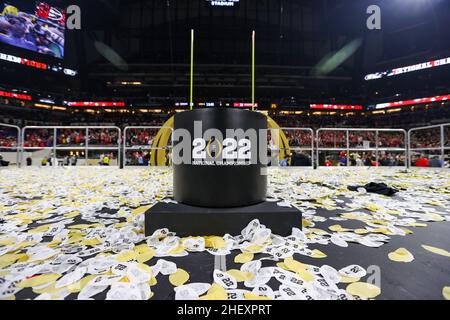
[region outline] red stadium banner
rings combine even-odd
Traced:
[[[125,102],[96,102],[90,101],[88,102],[67,102],[67,105],[73,107],[125,107]]]
[[[400,107],[413,105],[431,103],[445,101],[450,100],[450,95],[445,95],[441,96],[438,96],[426,98],[422,98],[411,100],[393,102],[387,103],[377,104],[374,109],[382,109]],[[371,106],[372,108],[373,110],[373,106]]]
[[[233,107],[238,108],[252,108],[252,103],[235,103],[234,102]],[[257,102],[256,104],[255,102],[255,108],[259,107],[258,106]]]
[[[3,97],[10,98],[14,99],[23,100],[31,101],[32,99],[33,98],[29,95],[23,94],[19,94],[11,92],[1,91],[0,89],[0,96]]]
[[[323,104],[311,104],[310,107],[312,109],[334,110],[363,110],[363,106],[359,105],[341,105]]]

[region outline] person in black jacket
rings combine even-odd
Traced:
[[[308,156],[302,153],[298,153],[294,151],[292,155],[292,157],[291,166],[306,167],[308,167],[312,165],[311,158]]]
[[[1,167],[5,167],[9,166],[9,162],[8,161],[4,161],[3,158],[3,157],[0,153],[0,165]]]

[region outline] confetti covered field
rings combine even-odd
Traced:
[[[375,299],[450,299],[450,170],[420,170],[408,172],[394,169],[340,168],[312,170],[300,169],[269,169],[269,201],[278,201],[279,206],[295,206],[304,213],[289,237],[277,236],[257,221],[250,221],[240,235],[206,235],[202,237],[180,238],[169,230],[159,230],[147,239],[144,234],[144,213],[158,201],[172,201],[172,175],[170,169],[73,168],[18,169],[0,170],[0,299],[116,299],[137,300],[160,299],[206,300],[241,299],[316,299],[320,300]],[[388,197],[359,190],[355,192],[347,190],[349,185],[363,185],[370,182],[383,182],[401,191],[394,196]]]

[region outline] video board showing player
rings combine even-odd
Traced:
[[[66,12],[45,2],[37,1],[9,0],[7,1],[0,1],[0,42],[17,47],[33,51],[42,54],[62,59],[64,58]]]

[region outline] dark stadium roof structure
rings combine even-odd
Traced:
[[[204,99],[245,98],[250,96],[251,31],[255,29],[257,39],[256,60],[257,64],[256,75],[257,99],[293,98],[298,101],[335,101],[354,103],[363,101],[376,101],[380,96],[390,97],[399,92],[405,95],[422,92],[427,97],[427,87],[447,91],[450,82],[448,69],[403,76],[399,79],[370,82],[363,81],[365,74],[387,69],[450,56],[450,6],[448,1],[433,0],[416,2],[363,0],[359,1],[329,0],[246,0],[231,8],[211,7],[206,0],[85,0],[70,2],[79,4],[82,10],[82,31],[67,31],[66,63],[80,72],[80,77],[62,82],[53,75],[34,75],[2,65],[1,83],[50,91],[75,97],[124,97],[137,103],[160,97],[186,99],[189,88],[189,31],[194,28],[196,41],[195,68],[195,97]],[[325,74],[317,74],[317,67],[351,42],[359,43],[356,52],[337,68]],[[367,6],[378,3],[383,10],[382,29],[370,31],[366,28]],[[105,58],[105,48],[110,48],[124,60],[114,65]],[[70,93],[66,90],[68,81],[72,81]],[[68,1],[54,1],[55,4],[66,5]],[[140,83],[131,86],[127,82]]]

